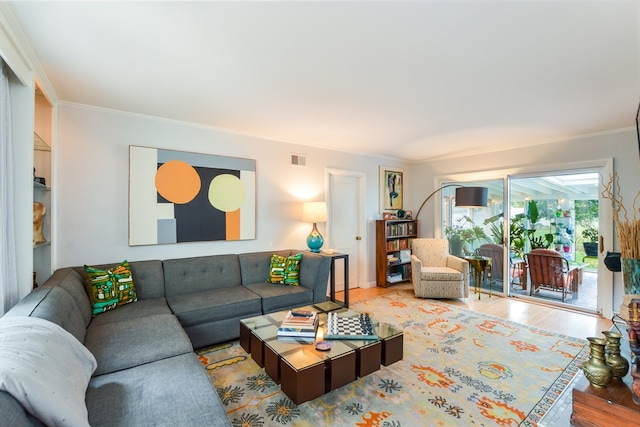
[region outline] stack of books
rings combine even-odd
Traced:
[[[315,338],[318,325],[318,316],[316,312],[311,311],[293,310],[294,311],[289,311],[283,320],[277,332],[277,336],[282,337],[294,337]]]

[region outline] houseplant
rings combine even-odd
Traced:
[[[593,224],[588,224],[586,228],[582,230],[581,234],[583,238],[583,246],[586,256],[593,257],[597,257],[598,249],[598,240],[599,234],[598,229],[593,226]]]

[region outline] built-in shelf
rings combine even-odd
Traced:
[[[39,243],[34,244],[33,248],[35,249],[38,248],[48,246],[52,243],[49,241],[45,242]]]
[[[33,183],[34,187],[34,189],[42,190],[43,191],[51,191],[51,187],[49,187],[38,182],[34,181]]]

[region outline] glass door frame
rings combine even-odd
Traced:
[[[613,273],[608,270],[604,264],[604,255],[607,250],[614,251],[613,219],[609,201],[602,197],[603,180],[608,181],[608,177],[613,173],[613,158],[597,160],[535,166],[517,167],[506,169],[441,175],[434,177],[434,188],[439,188],[446,183],[487,181],[503,179],[503,206],[509,207],[511,203],[511,196],[510,179],[545,175],[590,172],[596,171],[600,174],[599,191],[599,232],[602,244],[599,248],[598,259],[598,274],[597,313],[607,318],[612,318],[614,310],[614,290]],[[435,236],[443,236],[442,224],[443,202],[443,196],[435,198],[433,206],[434,230]],[[509,235],[509,217],[505,214],[503,224],[503,234],[506,248],[510,246]],[[508,292],[509,287],[502,287],[506,290],[503,295],[510,296]],[[503,264],[507,269],[506,256],[507,252],[505,249],[505,259]],[[508,277],[506,270],[502,277]]]

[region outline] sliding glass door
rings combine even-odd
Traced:
[[[516,258],[525,260],[527,268],[527,282],[520,288],[514,287],[509,291],[513,296],[534,298],[543,301],[568,305],[588,311],[598,311],[598,250],[599,230],[599,176],[597,171],[572,172],[567,171],[514,177],[509,178],[509,190],[510,250]]]
[[[608,201],[601,196],[603,176],[608,180],[613,164],[611,159],[567,164],[564,170],[552,165],[531,170],[526,169],[480,172],[442,177],[437,184],[440,188],[450,183],[455,185],[443,189],[441,203],[435,214],[440,213],[441,236],[450,240],[450,253],[463,257],[482,256],[491,259],[491,269],[482,276],[480,286],[483,292],[491,292],[599,314],[610,318],[615,311],[613,305],[614,298],[613,275],[604,265],[604,253],[613,250],[613,221]],[[477,209],[455,207],[455,186],[478,186],[488,188],[488,207]],[[534,260],[530,254],[541,249],[558,258],[554,262],[540,257]],[[547,267],[540,265],[543,260]]]

